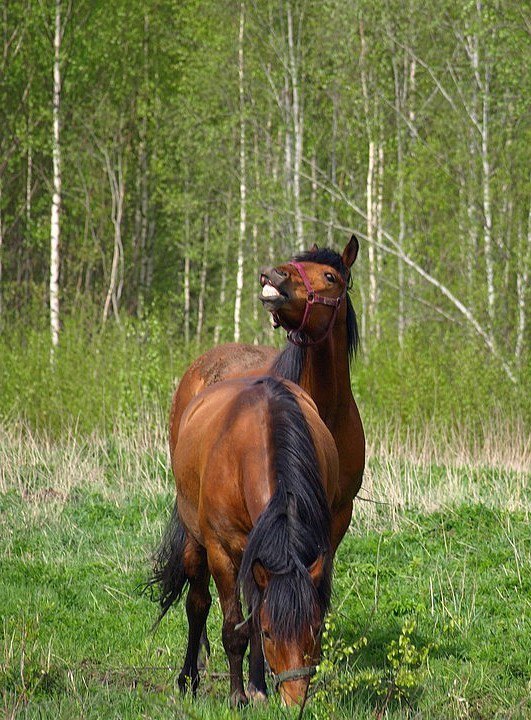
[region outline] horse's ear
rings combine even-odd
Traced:
[[[258,587],[262,591],[264,591],[268,584],[271,576],[271,574],[263,565],[260,560],[256,560],[252,566],[252,571],[254,579]]]
[[[349,268],[353,265],[356,259],[358,253],[359,247],[359,243],[355,235],[352,235],[349,242],[343,250],[342,259],[346,267]]]
[[[310,248],[308,252],[313,253],[317,252],[319,249],[317,245],[317,244],[314,243],[311,248]]]
[[[325,554],[320,554],[310,567],[308,568],[308,572],[314,586],[319,587],[323,576],[325,563]]]

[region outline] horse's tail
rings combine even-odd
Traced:
[[[285,579],[284,583],[272,583],[278,592],[271,586],[272,594],[277,596],[279,607],[283,604],[284,618],[296,615],[299,626],[305,623],[305,604],[310,613],[309,597],[301,599],[300,591],[307,596],[313,593],[308,569],[320,555],[324,555],[326,570],[317,590],[319,604],[326,610],[330,599],[330,577],[331,565],[330,534],[331,518],[325,491],[323,485],[312,436],[304,415],[295,397],[282,381],[271,377],[257,379],[256,385],[262,384],[268,401],[271,443],[274,456],[273,462],[277,485],[273,495],[250,533],[241,564],[239,578],[245,599],[252,613],[257,609],[261,594],[253,574],[253,565],[257,560],[274,576]],[[291,612],[285,612],[293,600],[298,607],[291,606]],[[268,597],[268,607],[272,612],[271,602],[274,597]]]
[[[159,603],[161,611],[153,627],[156,628],[173,603],[179,600],[187,584],[188,580],[185,572],[183,560],[186,540],[186,533],[178,512],[177,504],[175,504],[171,517],[164,534],[159,548],[154,556],[153,573],[144,587],[144,591],[150,591],[152,601]]]

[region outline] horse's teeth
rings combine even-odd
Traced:
[[[276,288],[269,284],[265,284],[262,290],[262,296],[265,297],[275,297],[280,295],[279,291]]]

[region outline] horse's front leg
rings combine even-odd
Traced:
[[[217,587],[223,615],[222,637],[224,648],[228,658],[230,675],[230,697],[232,706],[241,706],[247,704],[248,700],[243,688],[243,659],[249,639],[248,623],[243,623],[243,617],[237,583],[237,569],[230,558],[219,543],[207,545],[209,566]]]
[[[265,679],[264,659],[261,642],[260,631],[260,627],[251,619],[248,621],[250,632],[249,680],[248,689],[248,693],[250,697],[255,703],[267,701],[267,689]]]

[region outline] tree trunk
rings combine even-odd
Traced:
[[[397,156],[397,190],[396,195],[397,199],[399,227],[398,238],[399,249],[403,252],[406,233],[404,186],[404,156],[402,118],[406,104],[407,90],[407,57],[404,58],[404,75],[401,83],[397,58],[395,54],[392,61],[395,93],[395,113]],[[398,267],[398,303],[397,334],[399,346],[403,348],[405,329],[405,267],[400,255],[397,259]]]
[[[184,274],[183,286],[184,304],[184,331],[185,347],[188,349],[190,342],[190,224],[189,205],[186,198],[185,219],[185,241]],[[185,194],[188,195],[188,178],[185,179]]]
[[[0,330],[2,329],[3,309],[3,260],[4,238],[3,211],[3,181],[1,173],[0,176]]]
[[[298,60],[296,57],[293,30],[293,21],[291,0],[287,0],[287,22],[288,38],[289,70],[291,85],[292,102],[291,106],[294,141],[295,140],[293,170],[293,190],[296,243],[298,251],[304,251],[304,242],[300,192],[301,178],[301,169],[303,153],[303,118],[302,103],[300,97]]]
[[[482,104],[481,145],[481,154],[483,177],[483,206],[484,228],[484,247],[488,305],[489,327],[492,336],[495,320],[495,306],[496,298],[494,280],[494,266],[492,242],[492,221],[490,175],[491,177],[489,154],[489,104],[490,82],[490,69],[486,67],[485,71]]]
[[[372,332],[376,305],[376,295],[377,291],[376,270],[374,238],[374,229],[375,225],[373,193],[374,189],[374,174],[376,154],[376,149],[375,142],[371,139],[369,142],[369,151],[368,166],[366,180],[366,201],[367,223],[368,256],[369,266],[369,284],[368,317]]]
[[[332,111],[332,126],[331,149],[331,171],[330,169],[331,182],[335,185],[337,182],[337,159],[336,155],[337,133],[338,118],[337,95],[334,88],[334,91],[332,97],[333,113]],[[329,222],[327,232],[328,245],[332,247],[333,241],[333,227],[336,219],[335,210],[335,198],[330,198],[329,217]]]
[[[384,145],[382,121],[380,119],[380,133],[377,156],[378,156],[377,175],[376,223],[376,236],[377,244],[375,247],[377,283],[376,290],[375,305],[376,325],[375,329],[377,341],[381,339],[381,325],[379,308],[380,304],[380,282],[382,277],[383,265],[382,253],[380,247],[383,241],[383,204],[384,182]]]
[[[254,192],[256,199],[256,205],[257,207],[260,196],[259,153],[258,144],[258,135],[255,127],[253,145],[254,157]],[[252,246],[253,268],[253,278],[257,278],[259,274],[259,269],[258,264],[259,260],[258,247],[258,222],[255,208],[252,230]],[[256,287],[253,285],[251,288],[253,327],[254,337],[253,342],[256,346],[259,343],[258,332],[259,323],[258,318],[258,296]]]
[[[61,63],[60,65],[62,36],[61,15],[61,0],[56,0],[55,5],[54,60],[53,69],[53,110],[52,115],[53,189],[51,209],[50,264],[49,292],[50,304],[50,322],[52,349],[52,358],[54,348],[58,346],[60,329],[59,290],[60,242],[60,216],[62,196],[61,191],[61,161],[60,128],[61,80]]]
[[[241,307],[243,284],[243,267],[244,261],[243,252],[246,230],[246,167],[245,144],[245,121],[244,74],[244,50],[243,45],[245,21],[245,5],[242,1],[240,8],[240,20],[238,54],[239,86],[240,120],[240,218],[238,242],[236,286],[234,313],[234,341],[238,343],[240,339]]]
[[[206,287],[206,283],[208,260],[209,234],[209,218],[208,214],[205,214],[203,226],[203,255],[200,276],[200,285],[198,303],[198,311],[196,331],[196,341],[198,345],[201,341],[204,318],[204,310]]]
[[[121,152],[118,151],[116,167],[114,167],[109,153],[104,150],[104,155],[111,194],[111,217],[114,233],[113,256],[109,284],[103,311],[103,323],[107,321],[111,305],[116,320],[119,324],[119,305],[123,288],[124,268],[124,259],[122,237],[122,223],[125,191],[123,167]]]
[[[518,366],[521,364],[521,360],[525,337],[527,312],[526,314],[526,298],[529,281],[529,272],[531,261],[531,207],[530,207],[528,216],[527,233],[526,241],[520,224],[519,229],[517,284],[517,331],[515,349],[515,359]]]
[[[146,12],[144,19],[143,52],[144,76],[144,106],[140,126],[139,158],[140,222],[140,235],[139,239],[140,249],[140,273],[138,293],[138,314],[142,315],[145,299],[145,295],[149,288],[151,280],[150,266],[151,260],[151,250],[149,240],[149,179],[147,133],[147,109],[146,105],[149,95],[149,16]]]
[[[227,270],[228,254],[228,250],[230,246],[232,235],[232,197],[229,190],[227,205],[226,220],[227,218],[226,239],[222,263],[219,302],[217,316],[217,320],[214,332],[214,345],[219,344],[221,333],[223,312],[226,299]]]
[[[318,217],[317,202],[317,165],[316,152],[314,148],[311,160],[311,208],[312,216],[316,218]]]
[[[376,144],[373,137],[373,132],[368,82],[369,80],[366,65],[366,44],[363,19],[359,19],[359,27],[361,47],[360,58],[360,72],[365,115],[365,119],[368,143],[368,161],[366,181],[366,219],[367,227],[369,287],[368,297],[366,306],[365,333],[367,332],[367,326],[372,333],[376,308],[377,294],[375,239],[375,222],[374,179],[376,160]]]

